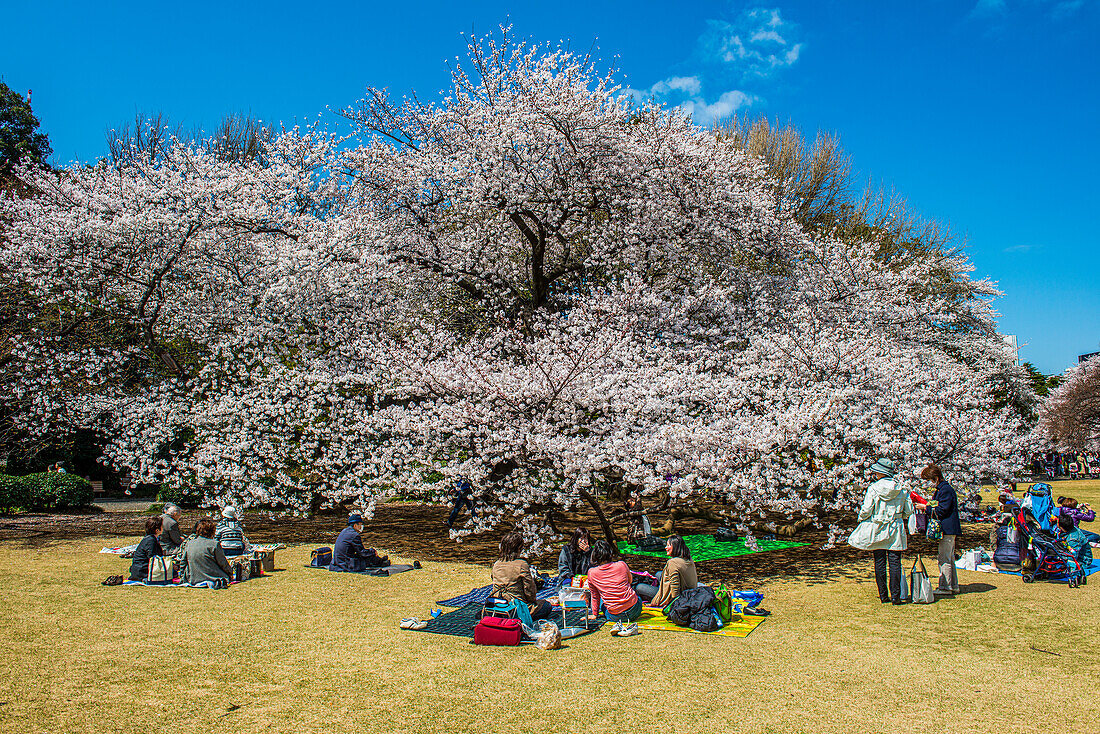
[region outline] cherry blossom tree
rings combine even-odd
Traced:
[[[468,61],[453,67],[451,88],[438,102],[392,101],[379,89],[341,114],[353,125],[348,140],[296,129],[260,142],[262,154],[246,160],[224,160],[205,147],[175,143],[163,158],[22,174],[40,194],[30,201],[5,200],[4,262],[65,309],[104,309],[129,329],[133,339],[102,361],[115,380],[77,380],[96,389],[57,391],[32,348],[20,346],[21,372],[8,371],[23,392],[57,394],[77,407],[75,422],[98,421],[110,438],[105,459],[145,481],[185,483],[200,488],[208,499],[308,511],[347,500],[368,509],[395,493],[444,502],[458,478],[470,480],[481,511],[456,537],[516,521],[536,543],[565,511],[589,508],[608,536],[640,510],[607,500],[624,489],[671,518],[699,516],[749,529],[794,522],[832,522],[859,501],[865,468],[878,454],[892,455],[911,471],[929,460],[984,476],[1010,473],[1031,394],[995,331],[991,284],[971,280],[964,257],[929,247],[919,257],[893,258],[895,233],[866,226],[855,235],[806,230],[777,200],[784,194],[765,164],[731,137],[696,127],[681,114],[621,97],[615,78],[567,51],[514,42],[503,36],[470,41]],[[84,356],[48,368],[71,377]]]

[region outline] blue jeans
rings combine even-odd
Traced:
[[[656,596],[659,591],[659,587],[663,574],[663,570],[658,572],[656,577],[658,586],[642,582],[637,583],[633,587],[636,593],[642,600],[647,602],[652,600]]]
[[[613,613],[606,609],[606,607],[601,601],[600,610],[608,621],[617,622],[632,622],[638,619],[642,610],[642,602],[639,598],[634,605],[620,613]]]

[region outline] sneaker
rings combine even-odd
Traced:
[[[617,631],[614,634],[621,637],[632,636],[640,634],[640,630],[636,623],[623,626]]]
[[[612,635],[619,635],[623,631],[624,627],[621,621],[616,621],[612,629]]]

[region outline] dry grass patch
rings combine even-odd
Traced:
[[[475,647],[458,638],[400,631],[399,618],[426,615],[432,603],[488,581],[485,566],[427,562],[424,570],[381,579],[308,570],[305,545],[279,553],[281,572],[223,591],[104,587],[97,583],[129,562],[96,553],[104,541],[89,539],[33,548],[14,542],[0,542],[0,656],[0,732],[230,732],[543,731],[562,728],[612,731],[879,732],[1048,732],[1048,715],[1023,715],[1020,701],[1041,701],[1040,711],[1057,713],[1061,729],[1083,731],[1100,717],[1095,693],[1100,675],[1100,654],[1093,643],[1100,597],[1100,577],[1081,589],[1042,583],[1026,586],[1015,576],[960,572],[966,595],[925,607],[880,605],[867,573],[820,585],[785,580],[762,586],[773,615],[745,640],[650,631],[621,640],[605,632],[572,641],[564,651]],[[1100,496],[1100,482],[1058,482],[1054,491],[1090,501]]]

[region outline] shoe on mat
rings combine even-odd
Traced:
[[[751,607],[743,609],[742,614],[749,616],[761,616],[761,617],[770,615],[770,611],[762,608]]]
[[[623,631],[624,627],[621,621],[616,621],[612,629],[612,634],[617,635]]]
[[[412,624],[407,629],[414,630],[422,630],[426,628],[428,624],[428,621],[418,620],[414,620]]]
[[[613,634],[622,637],[632,636],[640,634],[640,630],[637,624],[632,624],[624,625],[617,631]]]

